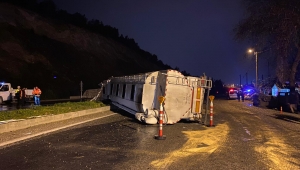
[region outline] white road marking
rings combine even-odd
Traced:
[[[45,131],[35,134],[24,137],[22,137],[8,141],[1,143],[0,142],[0,147],[1,147],[15,143],[21,141],[31,138],[45,134],[46,134],[56,131],[67,128],[81,124],[93,121],[99,119],[111,116],[116,114],[118,113],[114,113],[107,115],[92,119],[77,123],[71,124],[72,125],[67,125],[62,127],[56,128],[46,131]]]

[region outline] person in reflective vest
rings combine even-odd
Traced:
[[[17,100],[17,107],[21,106],[20,105],[20,99],[21,87],[19,86],[17,86],[17,89],[15,91],[15,97]]]
[[[40,96],[42,92],[37,86],[35,87],[34,88],[32,94],[34,95],[35,103],[35,105],[38,105],[39,107],[40,103]]]

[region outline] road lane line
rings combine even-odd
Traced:
[[[23,137],[22,137],[8,141],[1,143],[0,142],[0,147],[7,146],[5,145],[10,145],[17,142],[25,140],[31,138],[46,134],[56,131],[67,128],[78,125],[93,121],[99,119],[104,118],[115,115],[118,113],[113,113],[108,115],[107,115],[96,118],[91,119],[81,122],[68,125],[62,127],[56,128],[46,131],[45,131],[35,134]]]

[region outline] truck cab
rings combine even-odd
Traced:
[[[8,102],[8,103],[12,101],[13,99],[14,93],[10,83],[0,83],[0,104],[2,104],[4,102]]]

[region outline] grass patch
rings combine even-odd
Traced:
[[[47,115],[54,115],[71,112],[89,109],[97,108],[107,106],[101,102],[95,102],[87,101],[85,102],[70,102],[54,104],[53,106],[32,106],[31,108],[21,109],[9,111],[4,111],[0,112],[0,121],[8,120],[13,119],[27,119],[33,117]]]

